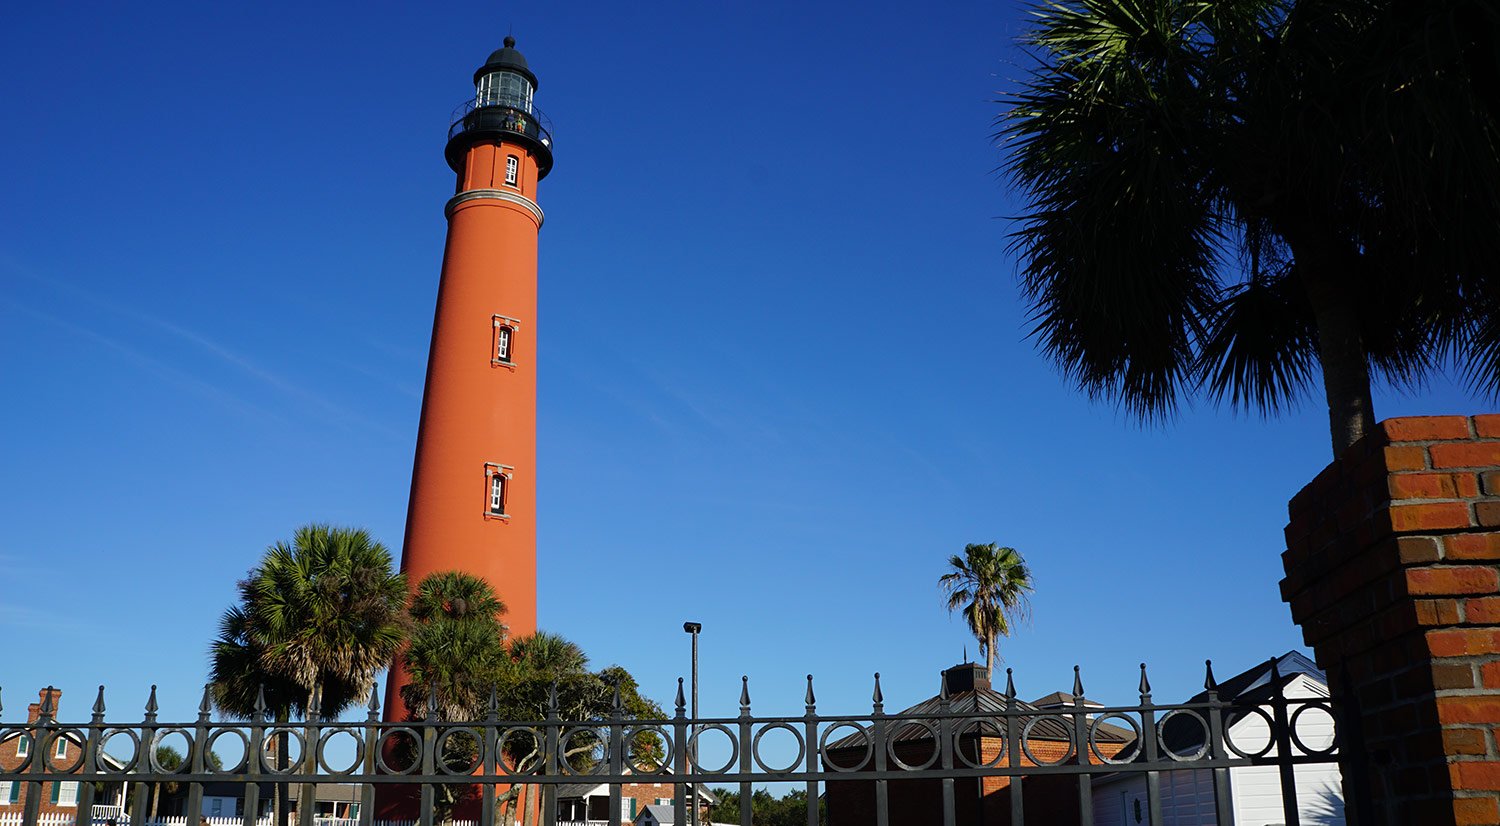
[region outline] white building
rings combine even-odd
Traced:
[[[1285,822],[1279,770],[1275,765],[1229,768],[1229,802],[1236,826],[1279,826]],[[1165,826],[1213,826],[1216,822],[1212,770],[1187,769],[1160,774],[1162,815]],[[1301,823],[1305,826],[1344,826],[1344,812],[1341,774],[1335,763],[1315,763],[1294,766],[1295,787]],[[1095,826],[1135,826],[1150,823],[1145,774],[1133,773],[1102,776],[1095,781],[1092,795]],[[1282,690],[1288,699],[1314,698],[1325,699],[1330,695],[1325,676],[1310,659],[1294,651],[1275,660]],[[1270,662],[1265,662],[1219,684],[1219,699],[1254,704],[1271,716],[1270,706],[1260,704],[1274,696]],[[1268,755],[1276,755],[1275,745],[1269,743],[1269,726],[1257,713],[1235,717],[1225,733],[1242,751],[1254,754],[1269,745]],[[1190,717],[1174,718],[1163,727],[1162,745],[1183,756],[1199,752],[1205,739],[1202,725]],[[1335,726],[1331,716],[1315,708],[1299,715],[1294,731],[1307,749],[1322,750],[1331,747]],[[1206,692],[1193,697],[1188,703],[1206,701]]]

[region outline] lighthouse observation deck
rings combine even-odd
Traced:
[[[539,177],[545,177],[552,165],[552,123],[526,96],[492,95],[467,101],[455,108],[448,132],[448,142],[445,154],[450,165],[456,170],[461,166],[464,153],[473,142],[484,137],[515,140],[531,149],[537,161]]]

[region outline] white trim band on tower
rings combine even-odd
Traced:
[[[529,199],[510,191],[495,189],[476,189],[459,193],[447,202],[445,209],[445,218],[451,218],[454,210],[460,204],[474,200],[498,200],[517,204],[531,213],[536,218],[539,227],[544,222],[544,214],[538,205]]]

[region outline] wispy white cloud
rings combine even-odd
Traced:
[[[11,273],[68,293],[108,312],[115,318],[130,318],[187,342],[234,367],[306,407],[325,420],[346,428],[356,425],[394,437],[402,435],[397,429],[369,417],[358,410],[337,402],[264,367],[247,357],[189,328],[130,306],[122,305],[75,284],[37,274],[10,259],[6,264]],[[229,403],[242,411],[283,419],[180,369],[130,346],[121,341],[71,323],[36,308],[12,301],[17,306],[33,315],[72,330],[84,333],[126,355],[138,364],[178,384],[208,395],[223,403]]]

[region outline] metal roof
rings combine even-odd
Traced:
[[[1007,718],[998,716],[1007,709],[1008,698],[1004,694],[985,687],[951,694],[949,701],[951,714],[986,718],[996,728],[984,730],[985,736],[1004,736]],[[915,722],[902,722],[906,717],[932,722],[940,712],[941,697],[934,697],[890,716],[893,723],[887,738],[893,742],[915,742],[930,741],[933,736],[931,729]],[[1036,720],[1029,733],[1030,739],[1069,742],[1073,718],[1057,711],[1044,711],[1029,703],[1017,701],[1017,709],[1025,713],[1015,718],[1024,727]],[[1134,738],[1129,731],[1107,724],[1099,724],[1097,734],[1098,743],[1128,743]],[[829,750],[864,748],[866,744],[864,732],[855,732],[827,745]],[[975,726],[965,731],[966,737],[978,734]]]

